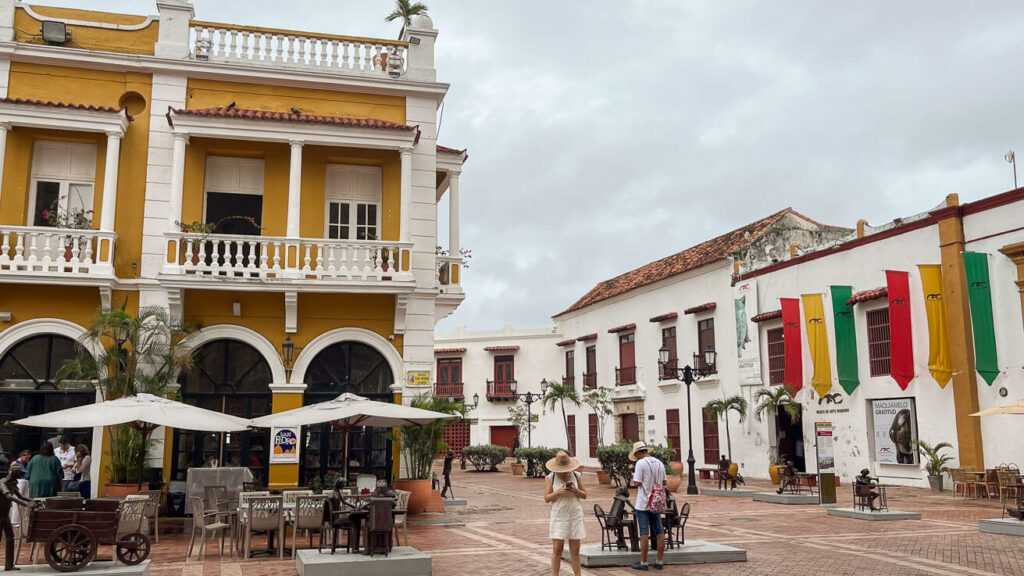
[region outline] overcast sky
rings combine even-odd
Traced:
[[[461,181],[462,246],[472,249],[471,267],[463,277],[468,299],[438,330],[542,326],[599,282],[789,206],[824,223],[851,226],[861,217],[875,225],[934,207],[953,191],[967,202],[1012,188],[1012,170],[1002,155],[1022,142],[1024,4],[1016,2],[777,2],[691,1],[515,2],[427,0],[438,35],[438,79],[450,83],[440,134],[441,144],[470,150]],[[196,0],[198,19],[362,36],[396,37],[399,25],[382,22],[393,5],[389,0]],[[155,2],[135,0],[88,0],[92,9],[155,14]],[[447,200],[442,201],[441,244],[447,244]],[[44,4],[84,5],[73,0],[45,0]]]

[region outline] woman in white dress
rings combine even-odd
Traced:
[[[552,504],[549,527],[549,536],[552,540],[552,576],[559,574],[564,543],[568,539],[572,568],[575,576],[581,576],[580,549],[581,540],[585,537],[584,517],[581,501],[587,498],[587,494],[582,484],[582,476],[575,471],[579,466],[579,461],[563,451],[559,451],[556,456],[545,464],[550,473],[546,478],[546,487],[545,502]]]

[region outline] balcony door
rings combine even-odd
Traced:
[[[55,210],[63,217],[83,214],[87,219],[92,219],[97,151],[97,145],[39,140],[34,144],[27,224],[34,226],[51,226],[57,219],[49,214]]]
[[[370,240],[381,239],[382,196],[382,172],[380,167],[328,164],[325,185],[325,238],[348,240]]]
[[[249,235],[260,235],[260,226],[262,222],[264,169],[264,162],[260,159],[236,158],[216,156],[208,156],[206,164],[204,222],[216,224],[215,234]]]

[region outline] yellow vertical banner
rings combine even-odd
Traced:
[[[801,296],[804,311],[807,339],[813,365],[812,386],[819,396],[823,396],[829,393],[832,385],[831,376],[831,366],[822,295],[818,294],[806,294]]]
[[[945,305],[943,299],[943,283],[941,265],[918,265],[921,276],[925,306],[928,323],[929,341],[929,371],[938,384],[944,389],[951,379],[951,361]]]

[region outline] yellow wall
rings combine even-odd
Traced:
[[[304,89],[284,86],[261,85],[190,78],[188,82],[186,108],[197,109],[228,106],[233,101],[238,108],[269,111],[286,112],[293,107],[298,108],[302,113],[331,116],[362,118],[375,118],[403,124],[406,118],[405,97],[389,96],[333,91]]]
[[[22,285],[0,284],[0,300],[3,304],[4,311],[9,311],[12,315],[11,322],[0,322],[0,329],[5,329],[15,324],[28,320],[43,318],[57,318],[69,321],[86,328],[93,322],[100,304],[98,288],[49,285],[37,285],[29,287]]]
[[[64,45],[69,47],[109,52],[137,54],[154,54],[154,45],[158,39],[158,21],[153,21],[145,28],[135,31],[125,31],[74,25],[67,26],[72,34],[71,39]],[[30,6],[39,16],[93,22],[131,25],[140,24],[145,20],[146,16],[119,14],[46,6]],[[33,18],[23,9],[16,9],[15,14],[15,26],[16,42],[47,45],[41,37],[41,21]]]
[[[118,277],[133,278],[132,263],[141,263],[142,226],[148,157],[149,129],[148,103],[151,93],[151,76],[147,74],[101,71],[11,62],[9,97],[120,108],[137,93],[146,104],[146,108],[129,107],[133,119],[122,142],[119,162],[117,212],[114,229],[118,236],[115,252],[115,269]],[[103,168],[106,135],[79,132],[34,130],[16,127],[8,134],[0,199],[0,224],[25,225],[33,142],[39,138],[100,142],[98,149],[93,226],[97,229],[101,217]]]
[[[282,236],[286,235],[290,162],[290,148],[288,144],[200,138],[192,138],[186,150],[186,166],[181,222],[204,221],[205,195],[204,183],[206,160],[208,156],[222,156],[263,159],[264,163],[263,204],[263,236]],[[397,151],[392,151],[314,146],[303,148],[300,236],[307,238],[325,238],[325,193],[326,170],[328,164],[345,164],[379,166],[382,170],[382,223],[381,238],[385,240],[397,240],[399,236],[401,201],[401,174],[400,157]]]

